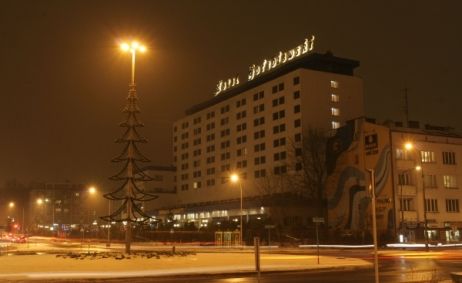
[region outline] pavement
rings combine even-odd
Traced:
[[[195,248],[191,246],[177,246],[175,251],[190,250],[196,250],[195,254],[184,256],[162,256],[158,258],[148,258],[137,255],[131,255],[129,259],[118,260],[114,258],[77,259],[57,257],[55,253],[82,252],[123,251],[123,244],[112,244],[110,250],[106,249],[104,244],[55,243],[51,242],[45,243],[38,241],[34,243],[22,244],[16,244],[10,247],[10,252],[4,252],[0,259],[0,281],[9,281],[65,279],[119,278],[132,277],[145,277],[187,275],[222,274],[235,274],[256,272],[255,263],[255,255],[252,247],[241,248],[219,248],[215,247],[207,248]],[[320,256],[318,261],[316,250],[303,254],[291,254],[283,253],[273,248],[262,249],[260,257],[260,267],[262,272],[299,271],[316,270],[344,270],[349,269],[372,268],[371,262],[356,258],[329,256]],[[133,249],[151,250],[172,249],[172,246],[143,245],[134,244]]]

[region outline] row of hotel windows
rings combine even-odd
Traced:
[[[284,90],[284,83],[280,83],[272,87],[272,93],[276,93],[280,91]],[[264,98],[264,90],[259,92],[253,95],[253,100],[256,101]],[[244,98],[235,102],[236,108],[246,105],[246,99]],[[224,114],[230,111],[230,105],[226,105],[220,108],[220,114]],[[211,111],[206,114],[206,118],[207,120],[211,119],[215,117],[215,111]],[[201,117],[196,117],[192,120],[194,125],[201,123],[202,120]],[[181,124],[181,129],[185,129],[189,127],[189,122],[186,121]],[[300,80],[298,76],[293,78],[294,85],[298,85]],[[293,95],[295,100],[300,97],[300,92],[296,91]],[[273,99],[273,106],[283,104],[280,101],[275,103]],[[244,118],[245,114],[240,113],[239,117]],[[177,127],[175,125],[174,132],[177,132]],[[282,101],[285,99],[282,97]],[[241,116],[244,115],[244,117]]]
[[[336,107],[331,107],[331,116],[335,118],[340,116],[340,109]],[[331,123],[331,128],[334,129],[334,130],[339,128],[341,123],[335,120],[332,120]],[[331,93],[331,102],[336,103],[338,103],[340,99],[338,95],[333,93]],[[333,80],[331,80],[330,83],[331,88],[336,89],[339,87],[339,83],[337,81]]]
[[[272,130],[272,134],[282,133],[286,131],[286,123],[281,123],[281,124],[273,126]],[[265,130],[263,129],[254,132],[254,141],[265,137]],[[243,135],[236,138],[236,144],[243,144],[247,142],[247,135]],[[220,137],[224,138],[231,134],[230,129],[225,129],[220,132]],[[301,128],[301,119],[295,119],[293,123],[294,128]],[[229,140],[221,142],[221,147],[222,149],[226,148],[230,146],[230,141]],[[248,128],[247,127],[246,122],[237,126],[239,131],[242,131]],[[215,140],[215,134],[211,134],[206,137],[207,142],[211,142]],[[195,146],[201,144],[201,138],[193,139],[193,145]],[[181,149],[185,149],[189,148],[189,142],[185,142],[181,144]],[[258,123],[264,122],[264,119],[258,118],[253,122]],[[280,115],[285,112],[278,112],[276,115],[279,120]],[[177,152],[177,146],[174,146],[174,152]]]
[[[436,156],[434,151],[420,151],[420,161],[423,163],[436,163]],[[456,156],[455,152],[444,151],[446,152],[442,152],[442,158],[443,164],[454,165],[456,164]],[[412,160],[413,156],[413,154],[405,149],[397,148],[396,151],[396,159],[405,160]]]
[[[412,174],[409,172],[398,173],[398,185],[414,185]],[[425,174],[423,177],[423,183],[425,188],[437,188],[437,176],[435,175],[429,174]],[[453,189],[457,188],[457,180],[455,175],[443,175],[443,187]]]
[[[401,211],[415,211],[415,202],[414,198],[401,198],[400,201],[400,207]],[[456,213],[460,212],[459,205],[459,200],[457,199],[445,199],[446,208],[446,212],[449,212]],[[438,200],[436,199],[425,199],[425,211],[428,212],[439,212],[438,205]]]
[[[286,174],[288,169],[286,165],[281,165],[273,167],[273,173],[276,175]],[[254,171],[254,179],[262,178],[266,177],[267,173],[266,169],[259,169]],[[208,187],[215,186],[216,182],[214,177],[206,180],[206,186]],[[191,183],[193,188],[197,189],[202,187],[202,181],[195,181]],[[229,177],[228,176],[224,177],[221,177],[221,183],[223,184],[229,182]],[[214,175],[215,169],[210,167],[207,171],[207,175]],[[189,184],[181,184],[181,190],[185,191],[189,189]],[[181,176],[183,181],[188,179],[187,174],[182,174]],[[296,169],[297,171],[301,170],[301,164],[297,163]],[[247,178],[245,173],[241,173],[241,177],[245,179]],[[200,173],[199,175],[196,171],[194,176],[200,177]],[[223,172],[228,172],[228,170]]]

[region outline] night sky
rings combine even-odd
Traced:
[[[106,190],[113,190],[115,185],[106,179],[120,168],[118,164],[111,164],[109,160],[121,151],[121,146],[112,142],[123,133],[117,124],[124,119],[121,111],[125,103],[130,75],[130,57],[118,51],[117,40],[135,37],[149,46],[149,52],[138,59],[137,80],[142,120],[147,126],[140,131],[150,142],[139,147],[156,164],[171,164],[171,123],[184,116],[184,109],[212,97],[217,81],[238,74],[246,76],[248,66],[299,44],[310,35],[316,35],[314,51],[322,53],[330,50],[337,56],[360,60],[361,66],[355,73],[364,79],[366,115],[380,119],[403,120],[404,87],[409,88],[409,119],[433,124],[454,127],[462,133],[461,89],[462,33],[461,1],[257,1],[253,0],[217,1],[40,1],[2,0],[0,11],[0,76],[2,105],[0,115],[0,185],[10,178],[27,184],[32,181],[93,183]]]

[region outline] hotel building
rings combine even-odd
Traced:
[[[175,184],[177,195],[175,219],[179,221],[202,221],[208,219],[239,215],[239,185],[227,181],[231,173],[236,172],[240,174],[244,201],[244,213],[248,217],[268,213],[268,208],[255,200],[269,191],[264,189],[265,180],[283,175],[297,174],[300,165],[290,166],[291,153],[301,146],[304,134],[310,127],[330,132],[342,126],[347,121],[364,115],[362,79],[354,75],[354,71],[359,65],[358,61],[337,57],[330,53],[321,54],[308,52],[268,70],[259,69],[256,76],[255,65],[248,81],[239,83],[239,77],[218,85],[218,93],[209,100],[194,106],[186,111],[186,116],[174,123],[173,132],[173,158],[176,169]],[[285,186],[276,189],[278,193],[290,192],[292,188]]]

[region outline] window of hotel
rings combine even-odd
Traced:
[[[424,180],[423,178],[425,188],[437,188],[437,180],[436,175],[424,175]]]
[[[258,170],[254,171],[254,174],[255,178],[259,178],[267,176],[266,175],[266,170],[264,169],[260,169],[262,170]]]
[[[438,204],[437,199],[425,199],[425,211],[430,212],[438,212]]]
[[[301,126],[301,119],[298,119],[294,120],[294,127],[297,128]]]
[[[206,136],[207,143],[208,142],[216,140],[215,139],[215,134],[210,134]]]
[[[195,125],[201,123],[201,117],[197,117],[193,119],[193,124]]]
[[[443,152],[443,164],[450,164],[452,165],[456,164],[455,153],[456,152]]]
[[[194,135],[199,135],[201,132],[201,128],[199,127],[200,128],[195,128],[193,131]]]
[[[185,153],[181,155],[181,160],[183,160],[188,159],[189,155],[188,157],[189,154],[187,153]]]
[[[285,151],[281,152],[275,153],[273,157],[274,157],[274,161],[285,160],[287,156],[287,153]]]
[[[221,133],[221,137],[224,137],[230,135],[230,129],[224,129],[226,130],[222,130]]]
[[[444,175],[443,178],[443,186],[446,188],[457,188],[456,176],[452,175]]]
[[[201,188],[201,182],[199,181],[195,182],[193,182],[193,188],[196,189]]]
[[[264,151],[265,149],[265,143],[260,143],[262,144],[256,144],[254,147],[254,152]]]
[[[207,168],[207,175],[211,175],[215,174],[215,168]]]
[[[188,132],[181,134],[181,139],[183,140],[189,137],[189,136]]]
[[[280,83],[278,86],[278,91],[280,91],[284,90],[284,83]]]
[[[299,99],[300,97],[300,91],[295,91],[293,94],[293,98],[295,99]]]
[[[272,87],[272,93],[276,93],[278,88],[277,89],[277,85],[276,85]]]
[[[193,162],[193,167],[199,167],[201,162],[199,161],[201,160],[196,160],[194,161]]]
[[[238,112],[236,115],[236,119],[238,120],[242,118],[245,118],[246,116],[246,111],[244,110],[245,111]]]
[[[414,211],[414,199],[412,198],[400,198],[400,207],[401,211]]]
[[[230,159],[230,152],[224,152],[226,153],[222,153],[221,156],[221,161],[225,160]]]
[[[446,211],[449,212],[459,212],[459,200],[457,199],[446,199]]]
[[[302,149],[300,148],[295,148],[295,154],[297,157],[302,156]]]
[[[274,112],[273,115],[273,120],[276,120],[281,119],[285,117],[285,112],[286,111],[282,110],[278,112]]]
[[[333,80],[330,81],[330,86],[333,88],[338,88],[339,87],[339,83],[337,81]]]
[[[331,102],[339,102],[340,98],[339,100],[339,95],[335,94],[331,94]]]
[[[181,169],[184,170],[188,169],[188,163],[185,163],[181,165]]]
[[[189,145],[187,142],[182,144],[181,145],[182,150],[183,149],[187,149]]]
[[[255,157],[254,160],[254,164],[256,165],[265,164],[266,162],[266,158],[265,156],[261,156],[259,157]]]
[[[246,143],[247,139],[246,135],[242,136],[241,136],[236,139],[236,143],[239,144]]]
[[[272,105],[273,107],[284,104],[285,103],[285,99],[284,96],[282,96],[273,100],[272,101]]]
[[[293,85],[298,85],[300,82],[300,77],[294,77],[293,80]]]
[[[224,117],[226,118],[222,118],[220,122],[220,126],[221,124],[222,126],[228,124],[229,122],[229,117]]]
[[[435,155],[433,151],[422,151],[420,152],[421,156],[421,162],[424,163],[434,163],[435,161]]]
[[[206,162],[208,164],[215,162],[215,157],[213,156],[209,157],[207,157]]]
[[[263,112],[264,110],[264,104],[259,104],[261,105],[254,106],[253,110],[254,114],[256,114],[260,112]]]
[[[262,91],[253,95],[253,100],[256,101],[260,99],[263,99],[264,97],[264,91]]]
[[[177,136],[174,136],[173,141],[176,142],[177,142]]]
[[[195,157],[201,155],[201,149],[197,149],[193,151],[193,156]]]
[[[201,143],[201,138],[198,138],[193,141],[193,145],[200,145]]]
[[[297,133],[299,134],[295,134],[294,137],[295,142],[301,142],[302,137],[301,134],[302,133]]]
[[[237,168],[246,168],[247,166],[247,160],[241,160],[243,161],[238,161],[236,165]]]
[[[199,170],[200,171],[195,171],[193,172],[193,176],[194,178],[198,178],[201,177],[201,171]]]
[[[215,179],[208,179],[206,182],[207,186],[214,186],[215,184]]]
[[[182,129],[186,129],[189,125],[189,123],[187,122],[183,122],[182,125]]]
[[[229,140],[221,142],[221,149],[224,149],[230,147],[230,141]]]
[[[340,114],[340,110],[337,108],[332,107],[331,110],[331,115],[334,116],[339,116]]]
[[[221,112],[220,110],[221,114],[228,112],[229,112],[230,108],[230,106],[228,105],[221,107]]]
[[[332,129],[338,129],[340,127],[340,123],[337,121],[332,121],[331,123]]]
[[[261,125],[263,125],[265,122],[265,118],[263,117],[258,118],[254,119],[254,127]]]
[[[284,164],[283,166],[278,166],[274,167],[274,174],[278,175],[283,174],[287,172],[287,168]]]
[[[221,166],[221,172],[225,172],[230,170],[230,164],[225,164]]]
[[[279,124],[281,125],[274,126],[273,129],[273,134],[275,134],[279,133],[284,132],[286,128],[285,129],[285,124]]]
[[[295,170],[298,171],[302,170],[302,163],[299,162],[295,164]]]
[[[237,132],[246,130],[246,123],[242,123],[244,124],[237,125],[237,126],[236,128]]]
[[[255,140],[261,138],[265,137],[265,130],[261,130],[254,133],[254,138]]]
[[[273,142],[273,147],[277,147],[282,146],[286,144],[286,139],[284,136],[283,138],[275,139]]]
[[[207,146],[206,151],[207,153],[212,152],[216,151],[215,150],[215,145],[210,145],[212,146]]]
[[[299,113],[301,108],[300,105],[295,105],[294,108],[294,113]]]
[[[243,99],[236,101],[236,107],[238,107],[246,105],[246,100],[244,97]]]
[[[213,112],[210,112],[206,114],[206,118],[207,120],[215,117],[215,112],[211,111]]]
[[[210,123],[206,125],[206,129],[207,131],[211,130],[215,128],[215,123],[213,122],[211,123]]]
[[[239,157],[243,155],[245,155],[243,156],[247,155],[247,150],[244,146],[244,148],[239,149],[236,151],[236,155]]]
[[[188,190],[188,184],[182,184],[181,187],[182,192],[183,191]]]

